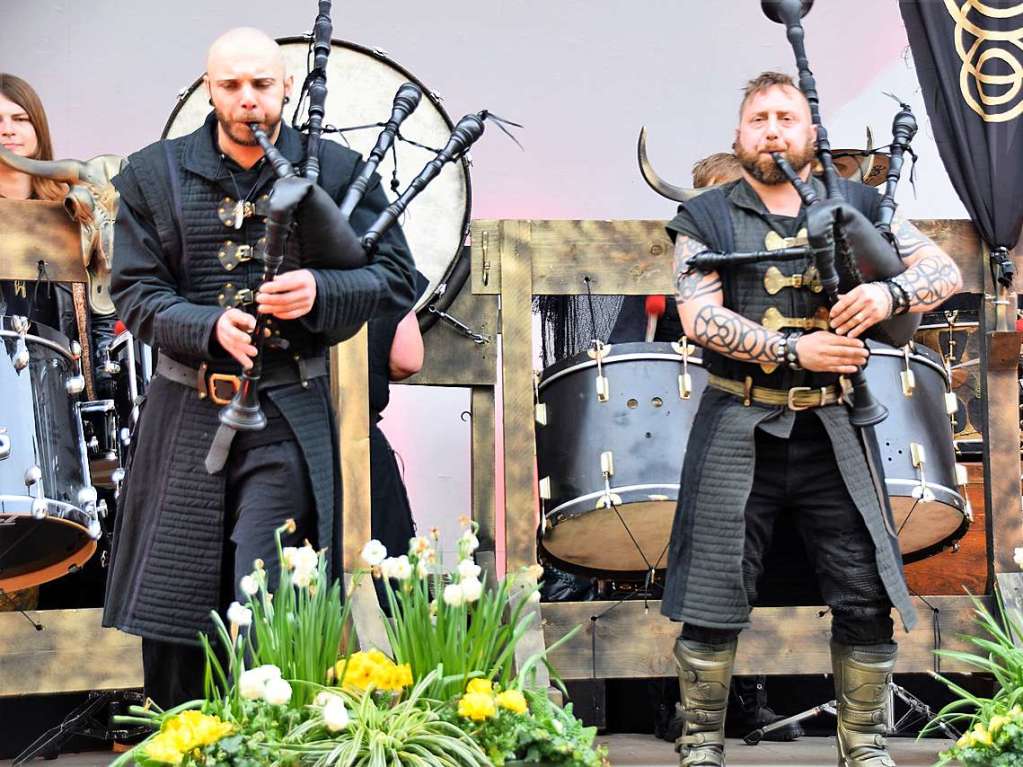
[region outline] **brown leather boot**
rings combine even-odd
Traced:
[[[886,737],[887,725],[888,686],[891,682],[897,651],[896,644],[861,646],[844,645],[833,641],[831,647],[837,705],[837,717],[838,767],[895,767],[895,763],[888,750]]]
[[[678,672],[684,721],[682,734],[675,743],[680,754],[680,767],[725,767],[724,749],[725,743],[724,728],[730,682],[735,659],[737,640],[721,647],[680,639],[675,641],[674,655]]]

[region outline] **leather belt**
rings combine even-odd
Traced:
[[[843,402],[843,389],[838,385],[834,385],[816,388],[810,387],[795,387],[785,390],[752,385],[752,378],[748,377],[744,382],[730,379],[711,374],[708,379],[709,386],[741,398],[745,406],[749,406],[753,403],[772,406],[784,406],[793,411],[800,411],[839,403]]]
[[[209,371],[206,362],[198,368],[193,368],[177,361],[161,352],[158,358],[156,373],[171,381],[196,390],[200,399],[208,399],[218,405],[227,405],[241,386],[241,376]],[[260,381],[260,388],[267,388],[300,382],[306,388],[310,379],[328,375],[326,360],[323,356],[305,358],[297,355],[294,359],[295,364],[263,371]]]

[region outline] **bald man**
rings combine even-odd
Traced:
[[[205,86],[213,108],[202,127],[185,137],[157,142],[132,155],[124,172],[114,182],[121,195],[112,280],[112,296],[127,327],[158,351],[157,372],[142,408],[116,525],[103,623],[142,636],[146,693],[164,708],[202,695],[203,661],[197,635],[211,629],[210,612],[244,599],[237,586],[257,558],[264,560],[275,584],[278,565],[272,531],[292,517],[299,526],[283,543],[294,546],[307,539],[337,555],[340,492],[325,353],[330,345],[350,336],[370,317],[404,316],[413,301],[414,267],[403,235],[397,226],[389,231],[369,266],[348,270],[303,268],[302,232],[289,238],[280,275],[261,286],[266,201],[276,179],[248,125],[257,122],[295,167],[305,160],[305,137],[280,121],[293,86],[276,43],[261,31],[243,27],[220,36],[209,49]],[[264,348],[260,399],[268,424],[262,431],[236,433],[221,470],[209,473],[204,462],[218,426],[218,413],[238,389],[240,369],[252,365],[255,313],[273,315],[274,343]],[[360,155],[332,142],[321,142],[319,184],[338,203],[362,164]],[[376,179],[350,220],[356,232],[365,231],[388,202]]]

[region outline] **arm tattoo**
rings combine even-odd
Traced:
[[[962,283],[958,268],[949,256],[937,249],[937,252],[925,254],[915,265],[893,278],[894,282],[904,289],[909,298],[910,311],[929,309],[953,295]]]
[[[676,290],[676,302],[683,303],[697,297],[710,295],[721,290],[723,284],[716,272],[705,273],[691,267],[688,260],[698,254],[706,251],[707,247],[702,243],[692,238],[679,234],[676,238],[674,254],[674,267]]]
[[[700,309],[694,320],[695,341],[703,346],[740,361],[763,363],[778,363],[780,354],[781,335],[747,319],[731,310],[719,306],[707,305]]]
[[[914,225],[899,212],[896,212],[892,222],[892,231],[897,243],[899,253],[903,259],[923,248],[929,246],[937,247],[933,241],[925,235]]]

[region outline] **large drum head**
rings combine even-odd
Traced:
[[[394,95],[404,82],[414,82],[424,94],[418,108],[403,122],[400,131],[405,138],[436,150],[444,146],[454,126],[435,95],[407,71],[378,52],[335,39],[328,61],[327,95],[324,124],[341,128],[381,123],[389,119]],[[452,299],[462,285],[451,284],[468,230],[470,211],[470,183],[466,160],[446,165],[436,179],[413,201],[401,222],[418,269],[429,279],[429,288],[416,305],[418,311],[440,290]],[[202,125],[210,111],[208,96],[200,78],[183,92],[163,131],[163,138],[175,138],[192,132]],[[280,38],[288,74],[294,77],[293,103],[285,106],[284,118],[289,124],[298,106],[298,92],[306,75],[309,46],[307,38]],[[433,156],[433,151],[395,140],[400,192]],[[323,138],[340,142],[367,156],[380,132],[379,126],[342,133],[325,133]],[[377,170],[390,200],[398,196],[389,186],[395,165],[393,153],[389,151]],[[459,269],[462,280],[468,271]]]

